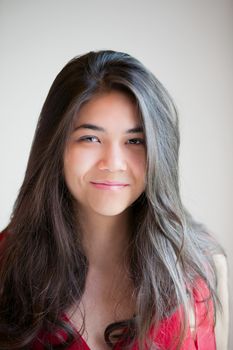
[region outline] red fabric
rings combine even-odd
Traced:
[[[195,339],[193,338],[189,328],[183,344],[181,350],[216,350],[216,345],[214,331],[214,310],[211,298],[208,302],[208,315],[207,313],[206,304],[203,300],[208,299],[209,291],[205,283],[201,279],[196,282],[196,287],[193,291],[193,293],[195,304],[195,313],[197,325]],[[160,325],[155,338],[153,334],[154,329],[152,325],[148,335],[148,338],[152,339],[154,344],[158,346],[160,350],[176,350],[178,344],[174,342],[174,335],[179,335],[179,330],[181,322],[180,312],[177,310],[168,318],[161,321]],[[42,331],[38,336],[38,338],[33,345],[33,350],[44,350],[43,342],[48,340],[51,345],[59,344],[62,340],[66,340],[66,334],[62,331],[58,331],[51,335]],[[80,336],[79,340],[73,343],[68,349],[71,350],[90,350],[84,339]],[[119,342],[114,348],[114,350],[122,350],[122,343]],[[138,350],[138,345],[136,340],[132,350]],[[62,317],[69,323],[70,322],[67,316],[63,313]],[[5,235],[5,234],[1,233],[0,236],[0,242]],[[147,347],[145,350],[149,350]]]
[[[6,233],[5,231],[4,231],[2,232],[0,232],[0,243],[3,239],[4,237],[5,239]]]
[[[206,304],[203,300],[208,299],[209,291],[205,283],[200,279],[197,284],[197,286],[193,292],[195,303],[195,311],[197,326],[195,340],[191,333],[190,328],[188,331],[181,349],[184,350],[216,350],[216,345],[214,331],[214,313],[213,304],[211,300],[208,301],[208,315],[207,313]],[[181,322],[180,312],[178,310],[169,317],[161,322],[155,338],[153,338],[153,326],[151,328],[147,338],[153,339],[153,343],[157,345],[160,350],[177,350],[177,344],[174,340],[174,335],[179,336],[179,329]],[[90,349],[84,340],[80,335],[80,340],[72,344],[69,348],[69,350],[90,350]],[[57,336],[53,335],[52,337],[42,338],[48,340],[53,344],[59,343]],[[33,347],[33,350],[44,350],[43,346],[37,342]],[[114,350],[122,350],[122,343],[119,342],[114,348]],[[136,340],[132,349],[133,350],[139,350],[138,345]],[[70,322],[67,316],[63,314],[63,318],[68,322]],[[57,333],[62,336],[66,339],[65,333],[59,332]],[[147,346],[144,350],[150,350]]]

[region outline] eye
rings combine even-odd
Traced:
[[[136,138],[128,140],[129,143],[135,145],[141,145],[145,144],[145,140],[141,138]]]
[[[99,139],[95,136],[91,136],[92,135],[88,136],[84,136],[80,138],[79,137],[79,141],[85,141],[90,143],[95,142],[99,142]]]

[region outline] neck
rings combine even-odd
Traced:
[[[121,266],[124,260],[132,228],[131,221],[132,223],[130,210],[128,210],[116,216],[105,216],[94,213],[82,213],[79,217],[82,230],[82,242],[87,259],[88,257],[89,266],[103,270],[111,269],[115,266]]]

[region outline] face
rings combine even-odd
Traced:
[[[141,194],[145,188],[146,154],[145,138],[135,104],[126,94],[120,92],[112,91],[104,94],[94,96],[91,100],[82,106],[77,115],[74,129],[68,141],[64,154],[64,175],[67,186],[77,203],[77,207],[89,213],[97,213],[100,215],[109,216],[118,215],[127,209]]]

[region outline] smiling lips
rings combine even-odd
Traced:
[[[130,185],[125,183],[114,181],[99,181],[97,182],[92,182],[90,183],[96,187],[96,188],[110,190],[118,190],[128,186]]]

